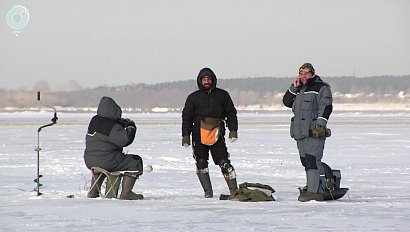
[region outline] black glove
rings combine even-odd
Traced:
[[[229,139],[231,142],[235,142],[237,140],[238,136],[237,131],[230,131],[229,134]]]
[[[189,147],[190,143],[190,136],[188,135],[184,136],[182,138],[182,146],[187,147]]]
[[[131,126],[135,128],[136,128],[136,125],[134,121],[130,119],[126,119],[127,121],[126,127]]]
[[[136,128],[135,122],[133,120],[126,118],[118,118],[117,121],[124,127],[126,127],[131,126]]]

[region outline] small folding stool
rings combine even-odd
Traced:
[[[105,176],[107,178],[106,183],[105,192],[104,194],[102,193],[100,188],[98,188],[98,191],[101,197],[106,198],[117,198],[118,196],[118,192],[121,181],[122,175],[122,173],[118,171],[114,172],[110,172],[102,168],[98,167],[92,167],[91,169],[92,173],[98,174],[98,175],[97,179],[93,182],[93,184],[90,189],[90,190],[94,188],[99,179],[104,177]]]
[[[123,177],[125,172],[136,173],[141,173],[138,171],[120,171],[110,172],[102,168],[98,167],[92,167],[91,169],[92,173],[94,173],[99,174],[97,178],[94,182],[90,189],[91,192],[91,190],[96,184],[99,179],[103,177],[103,175],[107,178],[106,183],[105,192],[103,195],[100,188],[98,190],[100,196],[104,198],[118,198],[118,193],[120,185],[122,178]]]

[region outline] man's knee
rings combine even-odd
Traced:
[[[316,161],[316,157],[312,155],[308,154],[305,155],[306,164],[305,168],[306,170],[313,169],[318,169]]]
[[[219,165],[221,169],[222,173],[227,174],[233,171],[234,171],[234,167],[231,165],[230,160],[226,159],[224,159],[219,162]]]
[[[208,168],[208,160],[204,158],[200,158],[196,160],[196,163],[197,169],[203,169]]]
[[[138,170],[142,171],[143,167],[143,159],[138,155],[132,155],[133,159],[137,161],[136,164]]]
[[[142,165],[143,161],[142,158],[138,155],[131,155],[131,156],[133,159],[138,161],[141,162]]]
[[[230,160],[224,159],[219,162],[219,165],[221,169],[221,171],[226,181],[228,182],[228,181],[236,179],[236,173],[234,167],[230,164]],[[236,186],[236,182],[235,180],[235,184]],[[229,186],[229,183],[228,184]]]

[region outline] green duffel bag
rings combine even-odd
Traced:
[[[247,202],[272,201],[276,201],[275,200],[272,195],[275,191],[271,186],[258,183],[251,183],[245,182],[241,184],[240,184],[238,189],[234,192],[228,197],[229,200]]]

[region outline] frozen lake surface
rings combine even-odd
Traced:
[[[327,140],[323,161],[335,169],[340,169],[342,175],[341,186],[350,188],[348,194],[338,201],[298,203],[298,187],[305,184],[304,169],[300,163],[295,141],[289,137],[288,126],[291,114],[240,114],[239,119],[239,140],[227,145],[238,176],[238,182],[258,182],[271,185],[276,191],[273,195],[276,201],[252,203],[224,201],[203,198],[203,193],[195,172],[195,163],[192,157],[192,150],[181,146],[180,114],[146,114],[124,115],[136,121],[138,130],[134,143],[125,149],[127,153],[140,155],[146,164],[152,164],[154,171],[143,175],[134,188],[135,192],[144,194],[145,199],[141,201],[124,201],[112,199],[86,199],[91,174],[83,162],[84,139],[91,114],[59,114],[59,124],[42,130],[40,134],[41,152],[42,196],[38,197],[32,190],[36,185],[33,181],[36,176],[36,164],[37,128],[49,122],[52,116],[50,112],[35,113],[0,113],[0,231],[244,231],[408,231],[410,210],[410,131],[410,114],[358,114],[348,113],[332,115],[328,126],[332,129],[332,137]],[[219,168],[210,161],[210,171],[215,196],[228,191]],[[74,194],[74,198],[66,197]]]

